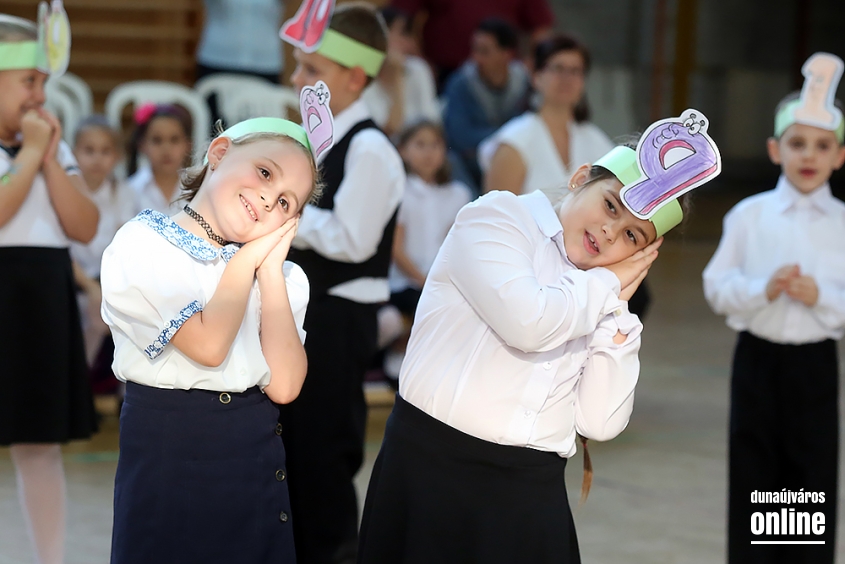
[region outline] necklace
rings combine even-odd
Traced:
[[[206,232],[209,238],[222,246],[226,246],[232,243],[225,240],[214,232],[210,226],[201,215],[187,205],[185,205],[183,209],[186,213],[188,215],[194,219]]]

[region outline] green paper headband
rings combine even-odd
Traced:
[[[38,6],[38,24],[19,17],[0,14],[0,22],[11,24],[20,28],[22,32],[25,30],[37,32],[37,40],[11,41],[0,42],[0,70],[13,70],[36,69],[44,73],[59,76],[66,71],[69,60],[71,39],[69,22],[61,0],[52,0],[50,4],[42,1]]]
[[[261,117],[244,120],[228,128],[219,135],[219,137],[226,137],[235,140],[239,139],[249,134],[258,133],[275,133],[289,137],[302,145],[311,152],[312,148],[305,131],[302,126],[281,118]],[[203,163],[207,165],[208,159],[206,153]]]
[[[326,29],[321,42],[316,52],[321,55],[345,67],[350,68],[360,65],[369,77],[376,77],[386,56],[384,52],[377,50],[332,29]]]
[[[47,68],[47,59],[46,54],[40,43],[36,41],[19,41],[21,42],[0,43],[0,70],[43,69]]]
[[[799,106],[801,106],[803,101],[799,98],[784,105],[775,117],[774,138],[780,138],[783,134],[792,124],[803,123],[795,118],[795,113]],[[845,119],[840,119],[838,127],[834,131],[838,142],[841,144],[845,143]],[[839,111],[837,107],[835,111]],[[817,124],[815,127],[819,127]]]
[[[639,170],[637,159],[637,152],[633,149],[623,146],[617,146],[593,164],[602,167],[614,174],[624,186],[629,186],[639,181],[642,176]],[[664,235],[670,230],[680,224],[683,219],[683,212],[680,203],[675,199],[668,202],[664,205],[649,219],[655,227],[658,238]]]

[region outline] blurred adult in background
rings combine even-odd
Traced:
[[[593,162],[612,149],[613,144],[606,134],[589,121],[590,114],[585,95],[585,78],[590,66],[590,55],[586,46],[570,36],[560,35],[540,42],[535,49],[533,84],[540,98],[539,106],[536,111],[526,113],[510,121],[479,147],[479,162],[484,173],[484,191],[505,190],[520,194],[540,190],[553,190],[561,187],[581,164]]]
[[[392,5],[413,16],[420,12],[425,12],[427,16],[423,30],[422,41],[423,56],[433,65],[439,89],[444,86],[449,75],[463,64],[470,55],[470,39],[480,22],[488,17],[497,16],[509,22],[522,32],[530,36],[532,44],[548,36],[554,23],[554,15],[547,0],[392,0]]]
[[[526,109],[530,90],[529,74],[517,57],[519,41],[517,30],[501,18],[487,18],[481,22],[472,37],[472,58],[450,77],[444,93],[446,104],[444,115],[444,124],[456,174],[464,182],[472,186],[480,187],[481,173],[477,158],[477,151],[479,144],[509,120],[520,114]]]
[[[413,54],[417,51],[414,38],[411,34],[409,18],[403,12],[389,6],[379,10],[388,28],[388,46],[387,57],[376,80],[367,87],[362,96],[376,124],[389,136],[395,136],[407,127],[422,120],[440,122],[440,109],[436,94],[434,79],[428,62]]]
[[[284,62],[282,42],[279,33],[284,13],[284,2],[280,0],[204,0],[205,16],[203,30],[196,54],[196,80],[218,73],[244,74],[264,79],[278,85]],[[212,95],[208,100],[213,123],[219,118],[216,96]]]
[[[571,36],[557,35],[541,42],[535,47],[533,85],[540,98],[539,106],[536,111],[526,113],[510,121],[479,147],[479,162],[484,173],[484,191],[505,190],[520,194],[541,190],[548,191],[561,188],[580,165],[594,162],[615,146],[605,133],[589,121],[590,112],[585,93],[585,79],[590,67],[590,53],[586,46]],[[642,318],[648,310],[650,295],[647,285],[642,283],[629,301],[629,310]]]

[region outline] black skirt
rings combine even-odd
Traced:
[[[96,420],[86,361],[70,257],[67,249],[36,247],[0,247],[0,381],[6,399],[0,412],[0,444],[5,446],[16,443],[59,443],[90,437],[96,430]]]
[[[121,415],[120,454],[115,482],[114,515],[111,562],[116,564],[185,563],[224,564],[294,564],[295,558],[284,449],[276,406],[256,387],[239,394],[194,390],[168,390],[128,383]]]
[[[491,443],[463,433],[429,416],[397,395],[367,492],[359,544],[359,564],[460,564],[474,562],[489,564],[580,564],[580,558],[575,530],[564,482],[565,459],[553,453]]]

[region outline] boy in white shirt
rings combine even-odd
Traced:
[[[739,334],[734,354],[731,384],[729,510],[729,563],[772,562],[788,553],[792,562],[833,562],[836,525],[838,458],[838,364],[836,342],[845,332],[845,204],[832,196],[828,180],[845,162],[842,112],[831,103],[839,76],[819,74],[820,57],[841,71],[842,61],[830,55],[816,54],[803,67],[808,80],[800,97],[794,94],[785,98],[776,109],[774,137],[768,140],[769,157],[783,171],[775,189],[743,200],[725,216],[723,234],[718,249],[703,273],[705,296],[715,312],[727,315],[727,324]],[[825,502],[806,506],[805,512],[824,514],[823,535],[807,535],[806,540],[824,540],[822,545],[780,546],[752,545],[750,541],[762,539],[751,531],[754,512],[779,511],[788,504],[770,507],[752,503],[752,492],[779,492],[783,490],[818,492]],[[817,79],[826,75],[831,88],[827,106],[810,82],[814,72]]]

